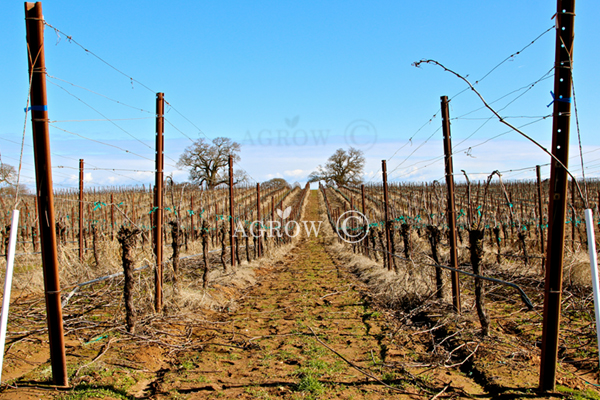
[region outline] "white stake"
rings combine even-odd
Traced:
[[[3,299],[0,320],[0,383],[1,379],[3,361],[6,335],[7,323],[10,300],[14,261],[17,238],[19,214],[19,210],[13,210],[12,217],[9,241],[7,252],[7,263],[5,279]]]
[[[592,284],[594,299],[594,304],[596,324],[596,329],[599,352],[600,356],[600,305],[599,298],[600,294],[599,289],[597,255],[595,241],[594,225],[592,212],[591,208],[584,211],[586,223],[588,244],[590,261]]]

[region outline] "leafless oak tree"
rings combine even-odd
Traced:
[[[212,140],[212,144],[204,138],[200,138],[191,145],[186,148],[184,152],[180,157],[178,163],[178,167],[187,167],[190,171],[190,180],[194,183],[201,185],[206,184],[208,189],[212,189],[221,184],[228,184],[229,180],[227,168],[229,155],[233,156],[234,161],[239,161],[240,144],[224,137],[218,137]],[[247,177],[244,171],[238,170],[234,172],[234,184],[245,181]]]
[[[333,155],[328,160],[324,167],[319,165],[316,170],[309,175],[309,182],[324,181],[329,184],[333,184],[340,186],[349,184],[354,185],[362,182],[362,175],[365,163],[365,159],[361,150],[351,147],[347,151],[343,149],[337,149]]]
[[[15,168],[13,166],[6,164],[0,163],[0,184],[12,185],[13,183],[13,179],[15,178],[16,172]]]
[[[291,186],[290,185],[285,179],[281,178],[274,178],[270,180],[262,183],[261,185],[261,189],[263,190],[267,190],[282,187],[286,187],[290,188]]]
[[[0,162],[0,194],[5,195],[14,195],[17,191],[17,173],[15,167]],[[23,184],[18,184],[18,192],[22,194],[26,194],[30,192],[27,187]]]

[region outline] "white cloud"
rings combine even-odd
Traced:
[[[299,177],[303,175],[305,175],[305,171],[301,169],[297,169],[289,171],[284,171],[284,175],[294,177]]]

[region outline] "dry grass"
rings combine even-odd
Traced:
[[[260,259],[247,263],[244,248],[239,249],[242,263],[225,273],[220,261],[220,246],[208,250],[218,250],[209,254],[209,286],[205,291],[202,286],[202,277],[204,266],[202,259],[202,245],[199,239],[181,245],[181,257],[179,283],[179,290],[175,290],[173,283],[173,272],[171,259],[172,249],[170,242],[164,245],[164,256],[165,260],[163,294],[166,312],[194,312],[202,309],[220,311],[237,307],[236,302],[242,295],[242,291],[255,284],[257,279],[254,271],[258,268],[268,268],[290,251],[297,241],[275,247],[269,242],[267,254]],[[82,263],[79,259],[77,242],[59,246],[59,269],[61,285],[65,297],[80,283],[122,272],[121,247],[117,240],[110,240],[110,235],[100,234],[97,244],[98,263],[96,263],[91,247],[86,252]],[[43,272],[40,254],[24,254],[16,256],[13,283],[13,295],[18,296],[41,295],[43,291]],[[154,295],[154,268],[150,267],[136,273],[135,293],[134,297],[137,312],[141,315],[153,313]],[[135,252],[136,268],[155,264],[151,244],[140,237]],[[123,280],[122,276],[109,280],[114,297],[120,300]],[[89,290],[87,285],[76,292],[75,296],[83,296]],[[17,251],[17,254],[31,252],[30,244]],[[5,261],[3,257],[0,261],[0,268],[5,269]],[[283,204],[287,207],[292,201],[291,197]],[[92,247],[90,239],[87,246]]]
[[[566,285],[573,286],[591,287],[591,271],[589,255],[584,251],[578,251],[574,252],[568,252],[565,257],[565,261],[563,275],[563,280]]]
[[[435,290],[434,273],[433,268],[419,268],[417,260],[407,261],[397,259],[398,267],[398,273],[383,268],[381,255],[379,255],[379,262],[357,253],[353,253],[348,245],[340,243],[336,235],[327,220],[327,215],[323,205],[322,195],[319,191],[321,208],[320,216],[324,222],[321,228],[324,242],[330,255],[366,284],[371,295],[390,308],[406,307],[408,308],[416,306],[432,296]],[[416,240],[416,233],[413,233],[414,250],[421,251],[424,244]]]
[[[214,265],[209,272],[209,288],[203,289],[201,276],[203,269],[203,264],[199,257],[188,262],[183,266],[182,271],[185,277],[180,283],[180,291],[176,293],[172,284],[172,269],[168,268],[165,275],[165,280],[169,282],[165,289],[164,295],[167,302],[167,307],[181,312],[197,311],[201,309],[217,311],[233,311],[237,309],[237,302],[243,295],[243,291],[256,284],[257,280],[256,270],[263,268],[269,269],[274,263],[290,251],[295,243],[289,243],[272,250],[261,258],[250,262],[244,261],[229,272],[225,272],[220,265]]]
[[[327,238],[328,251],[363,282],[368,286],[370,292],[386,305],[393,308],[404,307],[413,307],[435,296],[435,269],[431,265],[435,263],[430,256],[431,250],[426,234],[419,236],[416,229],[411,230],[412,260],[396,259],[398,273],[383,268],[382,253],[378,253],[379,261],[354,252],[347,244],[341,244],[328,222],[322,226]],[[501,253],[508,255],[501,257],[501,263],[497,262],[497,247],[490,240],[486,231],[485,250],[482,265],[484,275],[496,276],[507,281],[540,282],[539,291],[542,286],[543,277],[536,233],[530,231],[526,241],[529,257],[529,263],[525,265],[521,243],[517,240],[505,242],[503,237]],[[585,248],[578,248],[573,251],[570,246],[566,248],[564,268],[564,286],[575,286],[587,292],[591,289],[591,277],[588,254]],[[468,232],[464,231],[462,235],[462,243],[458,240],[458,263],[469,272],[470,252],[468,244]],[[443,265],[449,265],[450,249],[445,243],[438,246],[438,256]],[[443,301],[450,302],[450,273],[444,269]],[[401,239],[396,232],[396,254],[403,256]],[[461,276],[461,286],[471,287],[473,279]],[[326,213],[324,207],[321,211],[321,218],[326,221]],[[323,205],[322,194],[318,192]]]

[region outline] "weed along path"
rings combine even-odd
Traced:
[[[393,390],[386,388],[355,369],[341,357],[361,368],[369,371],[386,350],[381,341],[387,328],[378,313],[370,308],[357,289],[356,282],[344,276],[326,252],[324,237],[308,237],[303,233],[296,246],[253,287],[235,312],[229,314],[229,322],[222,325],[214,334],[215,345],[206,345],[202,351],[179,353],[175,362],[180,368],[168,370],[155,388],[159,398],[172,396],[175,392],[195,398],[382,398],[392,394]],[[304,220],[317,222],[320,218],[317,193],[313,190],[308,199]]]

